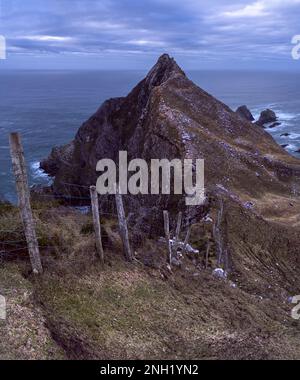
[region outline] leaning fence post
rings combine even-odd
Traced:
[[[96,245],[97,253],[103,265],[104,262],[104,254],[101,235],[101,228],[100,219],[99,208],[98,195],[95,186],[91,186],[90,189],[91,202],[93,218],[94,229],[96,237]]]
[[[41,274],[43,271],[38,244],[30,201],[30,193],[28,183],[26,167],[23,149],[21,142],[20,135],[17,133],[10,133],[10,146],[13,170],[15,176],[16,186],[18,197],[20,211],[23,224],[31,263],[34,274]]]
[[[164,210],[166,211],[163,211],[164,221],[164,226],[165,234],[168,246],[168,252],[167,261],[171,266],[172,258],[172,249],[170,240],[169,215],[168,211]]]
[[[127,224],[123,203],[122,196],[119,191],[119,187],[117,184],[116,189],[116,193],[115,195],[117,212],[118,216],[119,224],[119,228],[122,241],[124,249],[125,256],[128,261],[133,261],[133,257],[130,246],[129,239]]]

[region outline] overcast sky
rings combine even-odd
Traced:
[[[300,61],[293,61],[291,57],[291,40],[293,36],[300,33],[300,0],[231,0],[227,1],[215,0],[204,1],[200,0],[0,0],[0,33],[6,37],[8,50],[7,61],[0,60],[0,68],[28,68],[37,69],[50,68],[115,69],[147,69],[161,53],[166,52],[175,57],[185,69],[272,69],[300,70]]]

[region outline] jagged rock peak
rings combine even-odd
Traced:
[[[163,54],[158,60],[157,62],[150,71],[145,79],[147,85],[154,87],[158,86],[162,84],[172,77],[177,75],[181,75],[185,76],[185,74],[181,68],[178,65],[174,59],[167,54]]]

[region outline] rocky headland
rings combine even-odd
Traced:
[[[40,189],[37,197],[47,190],[47,202],[32,202],[45,272],[42,278],[30,281],[27,250],[16,245],[17,252],[0,267],[0,280],[10,297],[8,326],[0,329],[13,357],[65,357],[73,359],[273,359],[300,358],[299,323],[291,317],[292,297],[300,293],[300,161],[286,152],[261,126],[256,124],[244,107],[237,113],[194,84],[172,58],[163,54],[145,78],[126,97],[107,100],[79,129],[73,141],[62,147],[54,148],[50,156],[41,163],[41,167],[54,178],[52,188]],[[66,206],[70,198],[74,201],[89,197],[89,187],[97,181],[96,162],[103,158],[110,158],[117,161],[120,150],[128,151],[129,158],[143,158],[147,161],[153,158],[204,158],[207,203],[198,207],[186,207],[182,196],[124,196],[130,236],[135,258],[134,263],[125,263],[116,219],[105,213],[109,199],[100,196],[105,265],[103,269],[95,258],[95,242],[91,217]],[[167,244],[160,239],[163,232],[162,212],[165,208],[170,211],[171,221],[176,221],[178,210],[185,212],[181,238],[185,238],[187,226],[192,225],[190,239],[191,253],[178,259],[170,269],[166,263]],[[10,205],[0,205],[0,244],[2,259],[8,257],[7,242],[24,240],[17,209]],[[0,356],[9,356],[7,346],[0,343]],[[263,121],[276,122],[270,112]],[[42,326],[36,329],[36,321],[43,321]],[[49,203],[49,194],[58,199]],[[34,339],[28,340],[28,330]]]
[[[41,163],[41,168],[55,178],[52,189],[55,196],[88,196],[88,190],[83,187],[95,184],[97,179],[96,162],[103,158],[111,158],[117,162],[119,150],[128,150],[128,159],[141,158],[148,160],[155,158],[181,158],[205,158],[205,184],[208,196],[221,192],[227,197],[239,199],[241,204],[252,198],[260,198],[268,192],[280,195],[290,194],[292,188],[297,187],[300,170],[299,160],[290,156],[276,143],[272,137],[259,126],[250,122],[251,116],[244,106],[237,113],[194,84],[172,58],[167,55],[163,55],[145,78],[132,91],[127,97],[107,100],[88,121],[81,126],[72,142],[63,147],[54,148],[50,156]],[[181,197],[133,197],[127,196],[129,211],[139,210],[138,217],[146,218],[150,214],[160,218],[162,207],[176,212],[180,209],[189,213],[198,214],[195,210],[186,210]],[[272,110],[263,111],[258,123],[274,122],[277,118]],[[247,116],[241,118],[241,113]],[[76,187],[71,184],[80,185]]]

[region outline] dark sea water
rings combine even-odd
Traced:
[[[39,161],[47,156],[53,146],[67,143],[73,138],[77,130],[84,121],[91,116],[104,100],[108,98],[126,95],[136,83],[144,77],[145,72],[104,72],[40,71],[26,71],[6,72],[2,71],[0,75],[0,196],[11,201],[15,201],[15,187],[11,169],[11,164],[9,152],[8,136],[11,131],[21,132],[28,168],[30,184],[45,183],[50,180],[39,170]],[[191,79],[201,87],[227,104],[234,109],[243,104],[247,104],[256,118],[264,108],[272,108],[278,115],[282,125],[269,131],[280,144],[289,144],[286,149],[300,158],[294,151],[300,147],[300,74],[284,73],[250,72],[194,72],[187,73]],[[289,137],[279,137],[284,132],[292,133]]]

